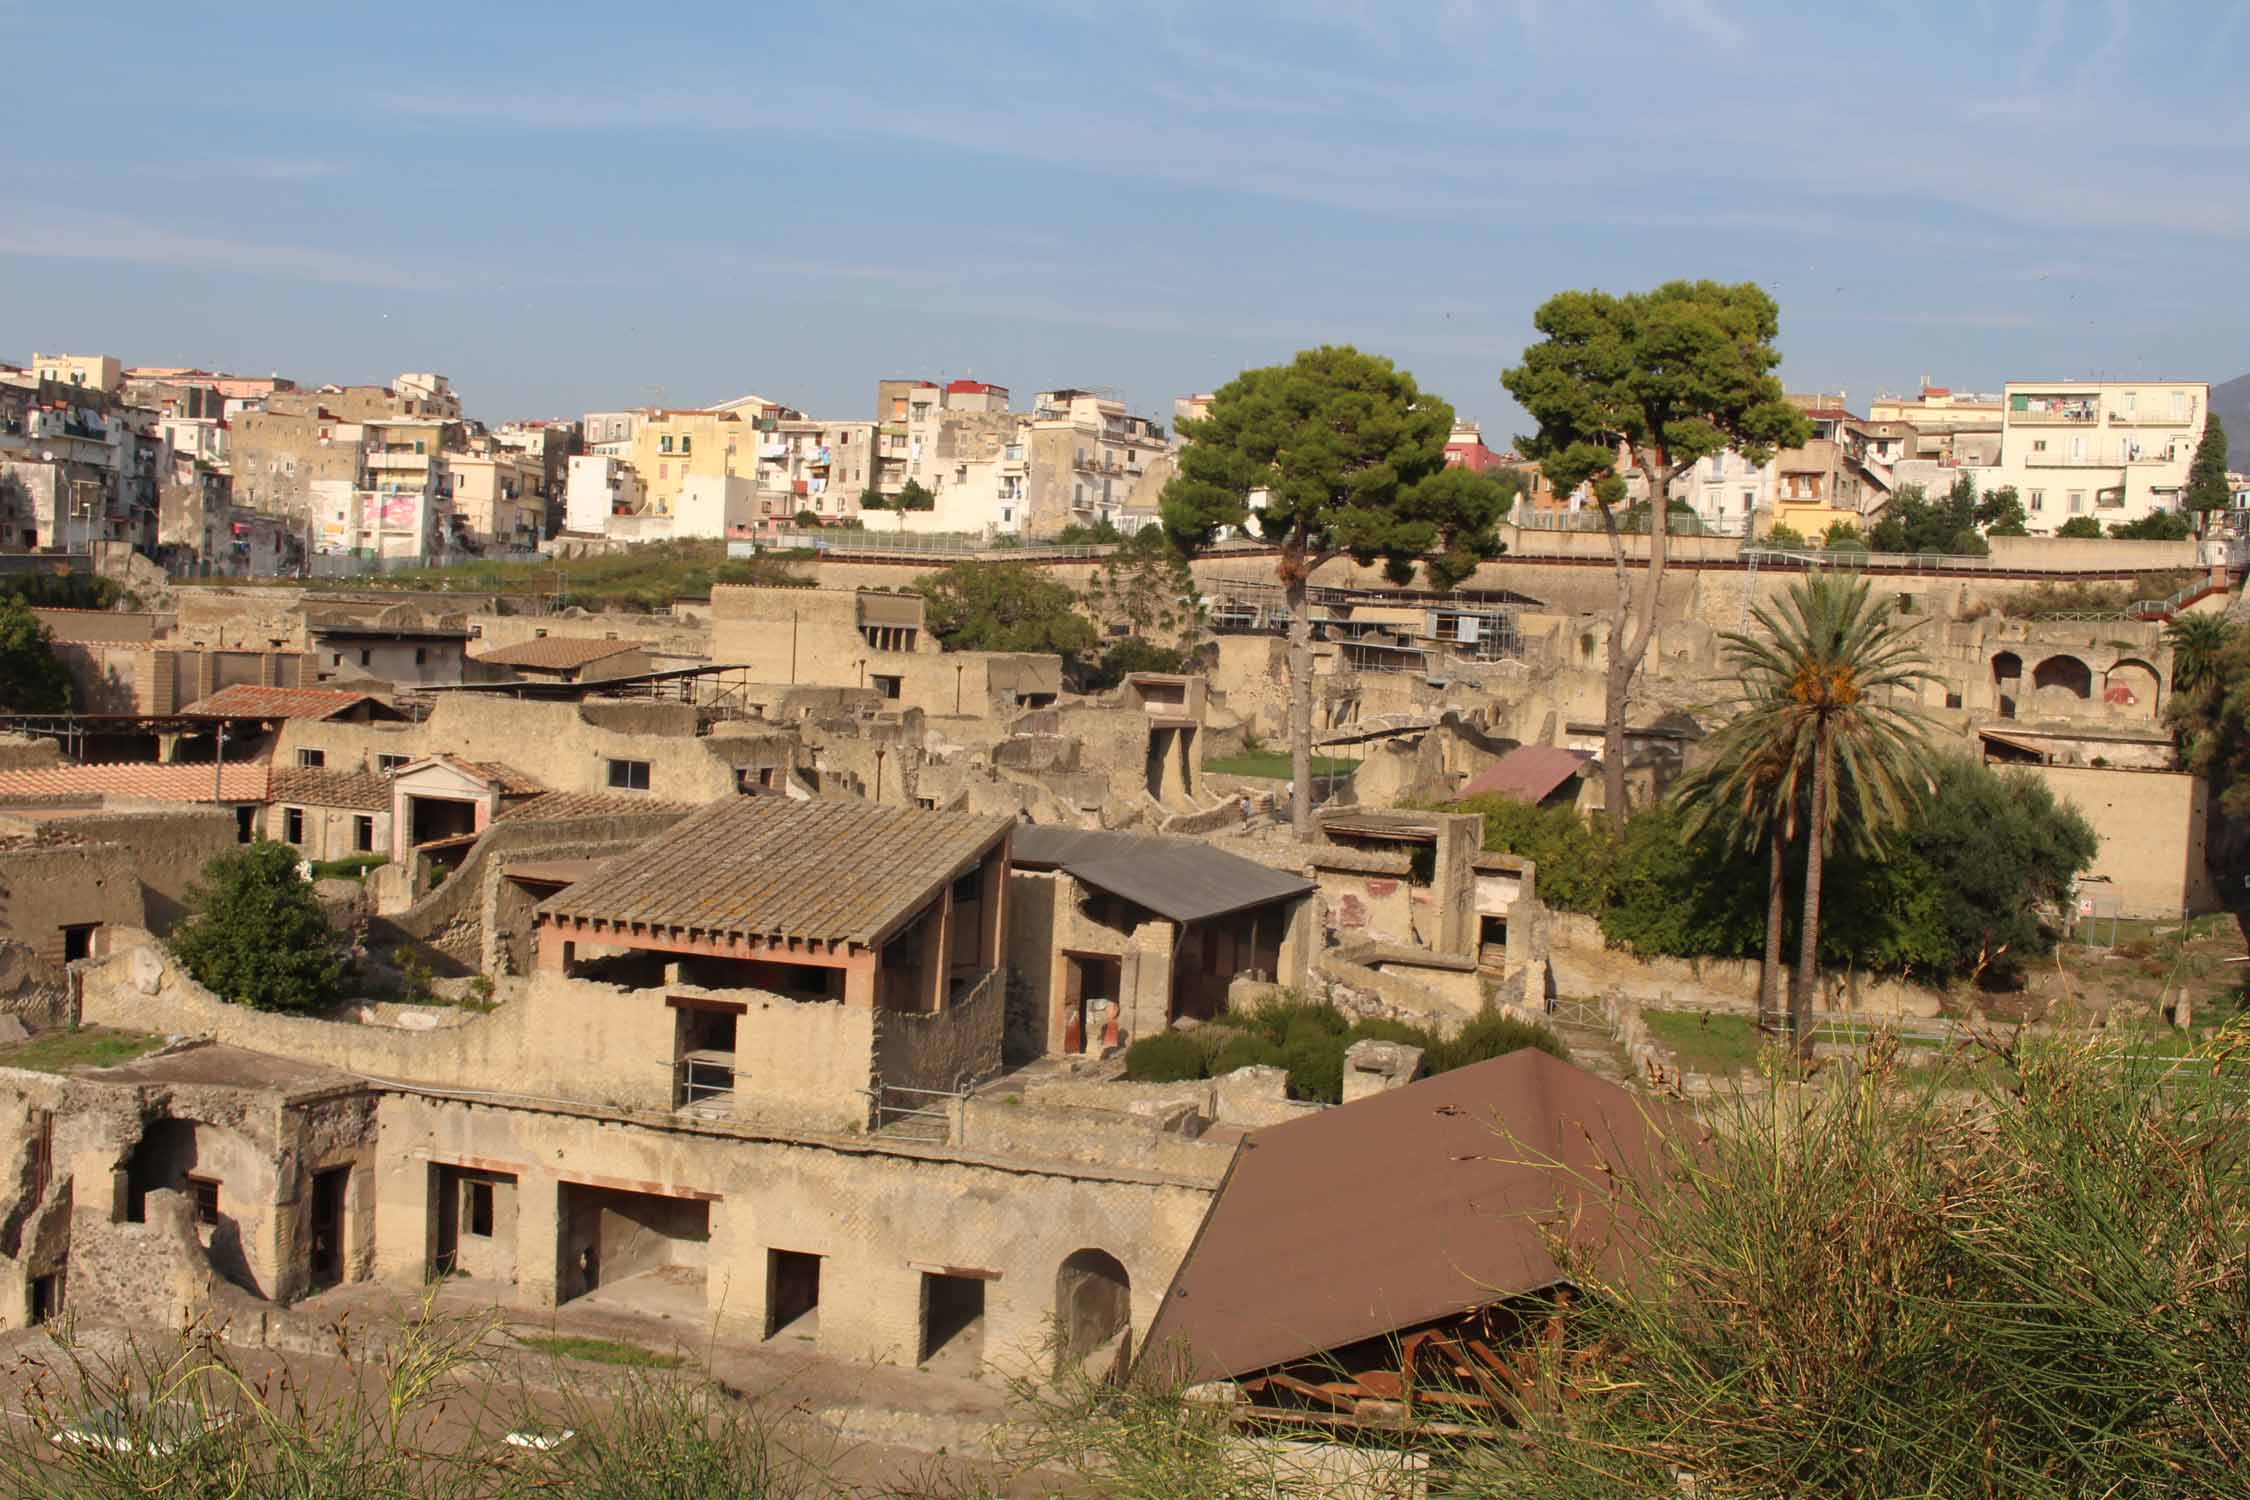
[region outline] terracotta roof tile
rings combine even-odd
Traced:
[[[485,783],[497,785],[504,795],[529,796],[548,791],[544,783],[502,763],[472,761],[445,753],[423,758],[399,769],[395,774],[407,774],[422,766],[440,764],[453,768]]]
[[[643,797],[561,791],[547,791],[514,803],[502,809],[498,816],[502,820],[517,818],[544,820],[611,817],[651,813],[687,813],[695,811],[700,804],[653,800]]]
[[[321,719],[332,718],[366,701],[388,707],[372,694],[342,690],[272,687],[244,684],[228,686],[179,710],[185,715]]]
[[[647,650],[648,643],[640,640],[615,640],[569,637],[546,637],[495,648],[471,659],[491,665],[557,670],[574,668],[619,655]]]
[[[392,805],[392,789],[389,779],[372,771],[336,770],[297,767],[275,769],[270,777],[269,801],[366,811],[388,811]]]
[[[0,796],[112,795],[194,803],[267,801],[269,766],[263,761],[226,762],[219,774],[218,796],[214,799],[214,771],[211,764],[134,762],[68,764],[0,772]]]
[[[541,913],[761,937],[781,935],[875,946],[890,936],[939,887],[1006,837],[1014,822],[1006,817],[946,813],[843,801],[798,802],[776,797],[745,797],[712,804],[640,848],[616,858],[604,872],[544,902]]]

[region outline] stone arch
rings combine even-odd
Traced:
[[[2160,706],[2162,677],[2153,665],[2143,659],[2125,658],[2113,664],[2103,676],[2103,700],[2113,711],[2126,710],[2141,716],[2155,716]]]
[[[2017,696],[2021,691],[2023,668],[2021,657],[2013,651],[2001,651],[1992,658],[1991,668],[1998,710],[2001,717],[2011,718],[2015,717]]]
[[[2061,687],[2080,700],[2092,699],[2093,673],[2087,663],[2072,654],[2057,654],[2041,661],[2034,669],[2032,678],[2034,691]]]
[[[1063,1260],[1056,1276],[1056,1316],[1058,1328],[1058,1362],[1063,1368],[1086,1357],[1126,1331],[1131,1317],[1130,1277],[1120,1261],[1106,1251],[1089,1248],[1076,1251]]]

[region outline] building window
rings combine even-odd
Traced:
[[[660,437],[660,453],[668,454],[673,451],[673,439],[668,435]]]
[[[901,696],[902,686],[902,677],[894,675],[875,675],[870,678],[870,683],[880,696],[886,699],[895,700]]]
[[[2036,513],[2042,511],[2044,507],[2044,491],[2040,489],[2031,489],[2029,493],[2028,505],[2030,511]]]
[[[2035,439],[2033,442],[2033,451],[2042,453],[2046,451],[2047,447],[2047,442],[2043,439]]]
[[[379,774],[386,774],[394,772],[407,764],[408,757],[401,754],[377,754],[376,759],[376,767]]]
[[[2073,490],[2068,493],[2068,509],[2072,514],[2080,513],[2084,508],[2085,492],[2080,490]]]
[[[301,808],[291,807],[284,810],[284,833],[285,841],[294,845],[302,845],[304,841],[304,814]]]
[[[220,1221],[219,1195],[221,1184],[219,1180],[191,1175],[186,1178],[186,1188],[194,1202],[196,1222],[200,1225],[216,1227]]]
[[[371,666],[371,649],[362,649],[359,653],[359,663],[362,667]]]
[[[301,768],[323,768],[325,764],[325,751],[317,749],[301,748],[297,752],[297,765]]]
[[[683,435],[680,440],[679,452],[684,456],[689,455],[692,451],[692,440],[690,436]]]
[[[2170,391],[2170,409],[2171,419],[2176,422],[2186,420],[2188,413],[2188,400],[2186,391]]]
[[[354,820],[354,852],[365,853],[372,852],[374,847],[374,821],[372,815],[355,815]]]
[[[608,786],[615,789],[648,790],[650,785],[650,764],[646,761],[612,758],[607,761]]]

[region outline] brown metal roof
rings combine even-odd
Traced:
[[[388,811],[392,805],[392,788],[389,779],[372,772],[294,767],[276,769],[271,773],[269,798],[272,802],[367,811]]]
[[[1060,868],[1086,885],[1115,894],[1177,923],[1207,920],[1303,894],[1314,889],[1313,883],[1296,874],[1246,860],[1199,839],[1074,829],[1050,825],[1026,825],[1017,827],[1011,845],[1011,862],[1019,866]]]
[[[1611,1224],[1611,1201],[1594,1187],[1609,1171],[1645,1175],[1656,1155],[1659,1127],[1634,1094],[1542,1052],[1526,1049],[1252,1134],[1244,1144],[1142,1346],[1151,1351],[1184,1344],[1194,1380],[1238,1377],[1558,1284],[1563,1279],[1539,1227],[1561,1215],[1580,1244],[1601,1245]]]
[[[638,640],[616,640],[550,636],[495,648],[471,658],[481,663],[503,666],[556,670],[566,670],[623,654],[646,651],[648,643]]]
[[[1593,758],[1585,752],[1547,746],[1524,745],[1516,748],[1462,786],[1459,796],[1497,794],[1532,803],[1539,803],[1583,770]]]
[[[616,858],[604,872],[543,902],[541,913],[754,937],[788,936],[875,946],[921,907],[935,889],[976,863],[1015,826],[1009,818],[897,808],[855,801],[798,802],[776,797],[742,797],[712,804],[636,850]]]

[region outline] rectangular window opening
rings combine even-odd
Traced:
[[[291,807],[284,810],[284,840],[294,845],[303,845],[305,838],[304,811],[300,808]]]
[[[785,1334],[809,1340],[817,1336],[822,1255],[773,1248],[768,1253],[767,1338],[774,1338]]]
[[[650,764],[646,761],[612,758],[607,761],[608,784],[612,789],[647,790],[650,786]]]
[[[220,1180],[190,1175],[186,1179],[186,1188],[193,1201],[196,1221],[200,1225],[216,1227],[220,1221]]]
[[[478,1238],[492,1238],[494,1226],[494,1184],[489,1181],[470,1181],[464,1184],[465,1194],[464,1215],[465,1233]]]
[[[325,751],[317,749],[301,748],[297,752],[297,765],[301,768],[325,768]]]

